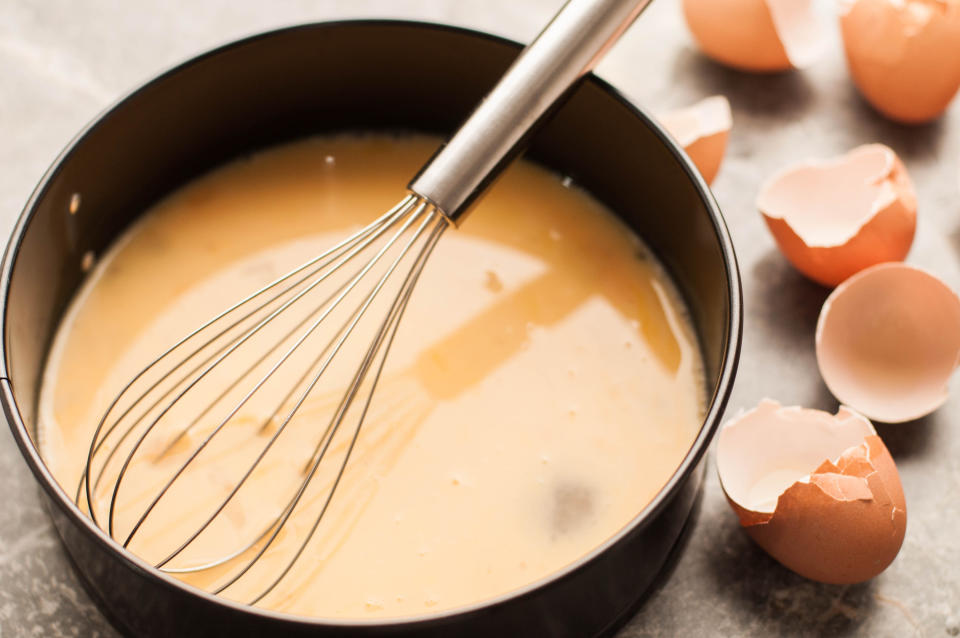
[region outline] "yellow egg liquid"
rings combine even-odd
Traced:
[[[310,533],[352,440],[365,394],[359,395],[293,512],[254,566],[221,595],[250,603],[276,580],[306,538],[311,539],[286,576],[256,602],[264,608],[324,618],[405,617],[458,607],[510,592],[552,574],[606,541],[639,513],[673,474],[698,433],[705,405],[700,351],[684,308],[660,266],[627,228],[588,195],[529,162],[512,165],[463,223],[442,235],[410,300],[344,474],[319,525]],[[407,181],[438,146],[438,140],[418,136],[356,135],[305,139],[233,162],[180,188],[148,211],[100,258],[64,316],[48,358],[40,401],[40,451],[66,492],[76,493],[94,431],[111,399],[147,362],[210,317],[370,222],[404,196]],[[164,567],[198,566],[255,545],[216,568],[177,576],[209,591],[229,581],[277,529],[269,527],[295,495],[359,360],[396,290],[393,286],[371,309],[369,326],[352,335],[236,496],[200,537]],[[129,543],[129,550],[155,564],[170,555],[221,502],[284,421],[285,394],[295,386],[347,315],[323,324],[324,340],[307,341],[251,401],[243,405],[160,500]],[[123,542],[152,499],[266,368],[252,346],[210,377],[221,388],[250,368],[254,372],[219,404],[211,389],[188,394],[142,444],[125,472],[114,515],[114,536]],[[106,464],[93,500],[99,523],[105,525],[113,484],[141,426]],[[265,340],[293,327],[305,314],[291,311],[262,333]],[[178,437],[186,423],[213,401],[217,406]]]

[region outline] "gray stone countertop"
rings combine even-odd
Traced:
[[[710,94],[724,93],[733,104],[734,126],[726,159],[713,188],[731,229],[742,269],[745,301],[745,335],[740,370],[730,405],[731,413],[768,395],[786,403],[833,410],[837,405],[817,374],[813,345],[815,320],[828,291],[799,277],[781,257],[753,204],[761,180],[781,167],[808,157],[835,155],[861,143],[883,142],[901,154],[920,196],[918,232],[908,261],[934,271],[955,289],[960,288],[960,99],[940,121],[920,127],[903,127],[882,119],[859,98],[849,81],[834,20],[828,54],[806,71],[766,76],[737,73],[714,64],[697,53],[683,23],[678,0],[657,0],[604,62],[598,72],[652,111],[685,105]],[[278,0],[271,2],[223,0],[83,0],[3,0],[0,9],[0,234],[6,236],[35,183],[55,156],[82,125],[125,92],[169,66],[213,46],[252,33],[294,23],[348,17],[408,17],[475,27],[527,42],[559,5],[559,0]],[[909,424],[876,426],[898,464],[910,513],[905,544],[893,565],[873,581],[853,586],[826,586],[795,576],[769,558],[741,532],[717,482],[712,458],[698,519],[680,560],[619,635],[623,638],[654,636],[956,636],[960,629],[960,395],[956,394],[932,416]],[[116,634],[79,585],[40,505],[36,486],[5,427],[0,436],[0,466],[5,490],[0,516],[0,636],[111,636]],[[825,0],[817,7],[829,18],[832,5]]]

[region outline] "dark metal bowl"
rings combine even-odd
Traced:
[[[0,332],[0,399],[17,443],[40,485],[58,533],[88,590],[120,629],[136,636],[276,635],[419,636],[592,636],[606,631],[629,611],[654,580],[678,538],[702,485],[704,453],[717,427],[730,390],[738,358],[741,329],[740,281],[730,237],[710,191],[686,157],[655,122],[603,81],[590,76],[533,139],[527,157],[571,177],[617,213],[646,240],[671,273],[691,311],[702,346],[711,397],[706,420],[688,455],[665,487],[621,532],[569,567],[517,591],[458,610],[394,621],[321,621],[256,609],[210,596],[159,572],[124,550],[77,509],[46,468],[34,444],[39,383],[48,348],[63,311],[84,277],[80,263],[87,250],[100,254],[149,204],[192,177],[238,155],[300,136],[347,129],[413,130],[449,135],[502,74],[521,48],[519,44],[470,31],[414,22],[358,21],[305,25],[248,38],[200,56],[152,80],[101,115],[74,139],[39,183],[15,226],[0,272]],[[81,194],[79,212],[69,212],[73,193]]]

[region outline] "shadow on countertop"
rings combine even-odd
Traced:
[[[748,302],[763,315],[763,327],[772,333],[772,338],[782,343],[805,341],[813,342],[817,322],[822,305],[830,293],[829,289],[811,281],[795,270],[776,247],[772,247],[753,264]]]
[[[937,430],[953,426],[944,422],[945,418],[940,411],[936,411],[931,414],[912,421],[901,423],[885,423],[872,421],[877,432],[897,463],[908,460],[913,457],[924,458],[934,449]]]
[[[774,115],[778,118],[797,118],[812,106],[814,99],[814,90],[808,78],[800,71],[788,71],[769,73],[760,73],[737,70],[714,61],[691,47],[684,47],[677,52],[672,70],[673,77],[686,77],[706,95],[724,94],[736,109],[744,111],[752,115]]]
[[[844,99],[846,114],[843,119],[848,134],[864,140],[863,143],[880,142],[890,146],[908,165],[911,160],[921,160],[937,156],[945,139],[945,118],[941,117],[930,122],[919,124],[905,124],[888,119],[866,101],[851,81],[848,85]]]
[[[733,518],[727,518],[717,533],[717,547],[728,550],[714,552],[709,563],[709,573],[704,576],[714,579],[714,590],[727,599],[725,604],[741,608],[742,616],[755,619],[756,635],[767,634],[773,636],[845,636],[856,632],[862,619],[866,618],[877,604],[874,581],[852,585],[830,585],[814,582],[797,575],[778,564],[747,537]]]

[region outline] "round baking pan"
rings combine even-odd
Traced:
[[[703,482],[703,456],[716,430],[734,378],[742,329],[740,283],[733,249],[725,224],[707,186],[682,152],[653,120],[603,81],[589,75],[530,141],[527,156],[583,186],[634,228],[664,263],[687,303],[701,343],[709,392],[707,416],[692,448],[661,492],[611,539],[556,574],[495,598],[451,611],[396,620],[320,620],[257,609],[217,598],[160,573],[123,549],[82,514],[46,468],[35,446],[37,396],[46,353],[63,311],[83,279],[84,255],[99,254],[153,202],[194,176],[228,160],[296,137],[348,130],[418,131],[449,136],[502,74],[521,49],[519,44],[473,31],[423,23],[394,21],[350,21],[304,25],[254,36],[201,55],[152,80],[103,113],[69,144],[38,185],[15,226],[0,272],[0,399],[17,443],[37,479],[61,540],[88,590],[119,629],[135,636],[288,635],[337,636],[592,636],[607,632],[628,613],[655,579],[682,530]]]

